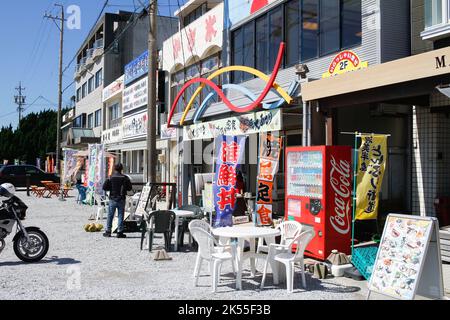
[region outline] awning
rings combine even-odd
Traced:
[[[370,67],[369,68],[348,73],[333,77],[301,84],[301,92],[303,101],[312,101],[331,97],[346,94],[388,86],[412,81],[422,79],[445,75],[450,73],[450,47],[445,48],[424,53]]]

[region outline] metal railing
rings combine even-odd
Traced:
[[[101,39],[99,39],[94,42],[93,50],[94,49],[100,49],[104,47],[104,43],[103,38]]]

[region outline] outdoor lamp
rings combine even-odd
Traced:
[[[301,79],[306,79],[307,75],[308,72],[309,74],[309,69],[307,65],[305,64],[299,64],[295,65],[296,74],[300,76]]]
[[[441,93],[449,98],[450,98],[450,84],[445,84],[447,85],[440,85],[435,88]]]

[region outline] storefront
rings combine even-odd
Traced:
[[[388,143],[389,150],[387,170],[381,193],[380,213],[405,212],[425,216],[435,216],[434,202],[437,197],[448,196],[450,192],[448,176],[450,129],[448,117],[450,101],[444,88],[449,82],[450,64],[450,48],[444,48],[374,66],[361,70],[302,84],[302,94],[303,100],[313,105],[315,110],[327,120],[324,129],[327,145],[353,145],[353,137],[340,134],[344,132],[361,132],[391,134]]]

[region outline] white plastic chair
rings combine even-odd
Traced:
[[[280,230],[281,234],[281,240],[280,244],[283,245],[289,245],[290,242],[294,240],[297,235],[302,231],[302,224],[296,221],[284,221],[277,226],[276,229]],[[261,253],[263,252],[268,253],[269,249],[269,245],[264,245],[264,239],[259,237],[258,242],[257,253]]]
[[[109,206],[109,200],[107,196],[101,196],[95,193],[94,192],[94,197],[96,204],[97,202],[96,217],[95,219],[96,221],[103,220],[105,215],[107,215],[107,211]]]
[[[220,280],[222,262],[230,260],[233,268],[233,272],[235,272],[235,259],[234,250],[229,251],[223,250],[230,246],[224,246],[218,245],[214,237],[202,228],[200,227],[191,227],[190,231],[193,237],[198,242],[198,254],[194,272],[195,280],[193,285],[197,286],[203,260],[210,262],[210,270],[212,277],[212,284],[213,292],[216,292],[218,284]]]
[[[281,263],[285,265],[286,271],[286,283],[288,292],[293,292],[295,263],[299,263],[301,268],[303,286],[306,290],[306,282],[304,266],[304,252],[308,244],[315,237],[315,231],[311,229],[310,230],[306,230],[297,235],[295,239],[287,245],[275,244],[271,244],[269,247],[269,253],[264,267],[263,276],[261,284],[261,289],[265,288],[264,287],[268,264],[272,264],[272,271],[274,275],[274,279],[278,277],[278,271],[276,267],[273,267],[276,262]],[[296,245],[296,249],[294,253],[292,253],[293,245]],[[284,252],[278,253],[280,249],[284,249]]]

